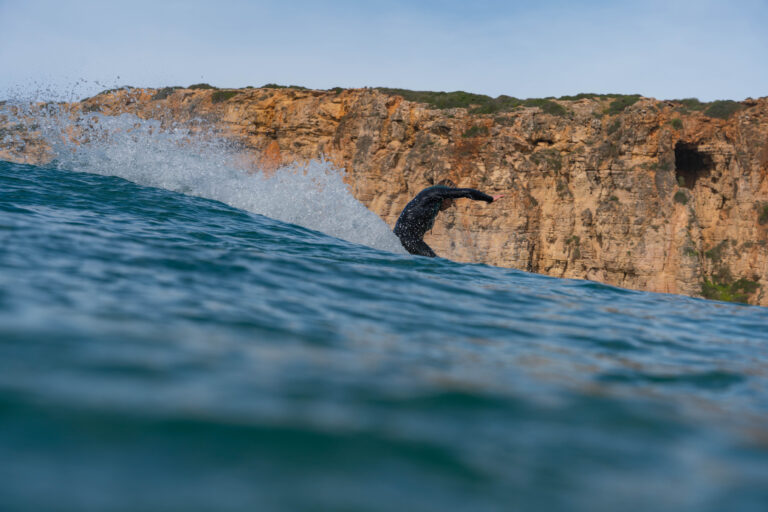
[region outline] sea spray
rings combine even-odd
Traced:
[[[284,166],[269,174],[252,164],[253,158],[231,141],[200,126],[174,124],[165,125],[158,120],[144,119],[131,114],[110,116],[95,112],[83,112],[65,103],[48,103],[10,102],[0,108],[6,123],[37,134],[50,149],[53,165],[60,169],[120,177],[138,184],[155,187],[220,201],[231,206],[319,231],[348,241],[391,252],[404,253],[396,237],[382,220],[353,197],[344,181],[345,171],[322,159],[299,165]],[[7,135],[0,142],[0,148],[24,143],[16,136]]]

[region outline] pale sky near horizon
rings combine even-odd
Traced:
[[[463,90],[495,96],[502,94],[523,98],[567,95],[581,92],[641,94],[662,99],[697,97],[703,101],[768,96],[768,0],[528,1],[349,1],[250,1],[236,0],[178,1],[92,1],[0,0],[0,99],[45,88],[87,96],[105,88],[123,85],[152,87],[206,82],[219,87],[259,86],[267,83],[294,84],[314,88],[379,86],[426,90]]]

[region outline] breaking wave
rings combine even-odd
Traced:
[[[399,242],[385,222],[354,198],[344,180],[345,171],[324,160],[314,160],[305,165],[284,166],[273,172],[265,172],[253,163],[253,157],[228,140],[212,132],[178,124],[165,126],[158,120],[144,119],[132,114],[112,116],[95,113],[74,112],[64,103],[16,103],[5,104],[0,113],[10,123],[37,134],[50,149],[51,164],[60,169],[120,177],[141,185],[161,188],[186,194],[220,201],[228,205],[279,220],[322,232],[344,240],[391,252],[404,253]],[[2,143],[6,146],[14,144],[13,136],[6,136]]]

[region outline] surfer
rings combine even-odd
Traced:
[[[440,211],[446,210],[452,206],[455,199],[462,198],[483,201],[490,203],[504,196],[491,196],[477,190],[469,188],[457,188],[451,180],[446,179],[441,181],[436,185],[425,189],[420,192],[407,204],[397,221],[393,232],[400,240],[402,245],[409,253],[429,257],[436,257],[435,253],[423,240],[424,234],[432,228],[436,217]]]

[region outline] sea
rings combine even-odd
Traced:
[[[73,114],[57,103],[23,107],[9,101],[0,110],[0,120],[32,130],[50,147],[48,163],[36,165],[0,161],[0,511],[179,511],[768,511],[768,312],[766,308],[622,289],[591,281],[559,279],[512,269],[406,255],[386,224],[351,195],[342,170],[323,160],[266,173],[248,163],[241,149],[207,131],[125,115]],[[19,128],[0,134],[0,148],[24,149]]]

